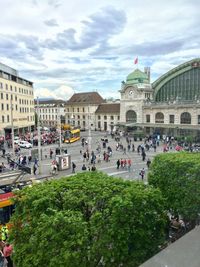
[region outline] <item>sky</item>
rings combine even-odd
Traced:
[[[194,58],[200,57],[200,0],[89,0],[0,0],[1,15],[0,20],[0,62],[18,70],[21,77],[34,82],[35,97],[44,98],[56,98],[68,100],[74,93],[96,91],[104,98],[120,98],[121,81],[126,80],[127,75],[138,68],[143,71],[145,66],[151,67],[151,82],[152,82],[171,69]],[[138,56],[138,66],[133,63]]]

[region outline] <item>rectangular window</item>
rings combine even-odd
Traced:
[[[3,93],[1,93],[1,99],[3,99]]]
[[[4,104],[2,102],[1,107],[2,112],[4,109]]]
[[[4,83],[0,82],[0,88],[3,89],[3,84]]]
[[[7,115],[7,122],[9,122],[9,115]]]
[[[100,114],[99,116],[98,114],[98,120],[102,119],[101,118]]]
[[[120,116],[118,116],[118,120],[120,120]]]
[[[173,115],[169,115],[169,123],[170,123],[174,124],[175,116]]]
[[[6,90],[8,90],[8,84],[6,84]]]
[[[102,122],[98,121],[98,127],[99,131],[101,128],[101,123]]]
[[[16,104],[15,106],[16,112],[18,110],[18,106]]]
[[[4,114],[2,117],[2,123],[6,122],[5,121],[4,118]]]
[[[83,112],[85,112],[85,108],[83,106]]]
[[[150,114],[147,114],[146,117],[146,123],[150,123]]]
[[[198,124],[200,124],[200,115],[198,115]]]
[[[12,86],[10,84],[10,91],[12,91]]]
[[[9,110],[9,104],[7,104],[7,110]]]
[[[110,119],[113,120],[114,120],[114,116],[111,116]]]
[[[8,100],[8,94],[6,94],[6,100]]]
[[[79,112],[79,108],[77,108],[77,112]]]
[[[105,120],[107,120],[107,116],[105,114],[104,119]]]

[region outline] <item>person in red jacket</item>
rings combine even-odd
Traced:
[[[3,250],[4,257],[6,258],[7,262],[7,267],[13,267],[13,263],[11,257],[13,250],[12,244],[11,246],[9,243],[6,243],[6,244]]]

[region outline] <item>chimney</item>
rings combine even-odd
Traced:
[[[150,83],[150,67],[144,67],[144,73],[148,75],[148,80]]]

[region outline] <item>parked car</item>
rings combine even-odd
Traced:
[[[18,144],[20,140],[18,136],[15,136],[14,139],[14,144]]]
[[[32,148],[32,144],[26,141],[19,141],[18,144],[20,147],[21,148]]]

